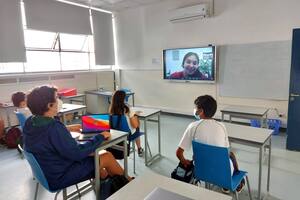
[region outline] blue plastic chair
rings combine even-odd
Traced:
[[[126,88],[121,88],[123,89],[119,89],[125,92],[126,93],[125,100],[126,103],[128,103],[130,95],[128,95],[126,94],[132,92],[131,91],[130,89]]]
[[[121,131],[127,132],[129,133],[128,140],[129,144],[130,142],[132,143],[133,159],[133,163],[134,173],[136,173],[135,168],[135,151],[136,153],[135,145],[134,143],[136,139],[145,134],[143,133],[145,132],[136,131],[136,132],[132,134],[130,129],[125,115],[111,115],[110,126],[113,130],[114,129]],[[151,154],[149,146],[149,144],[147,143],[150,154]],[[118,123],[118,119],[120,120],[119,125]]]
[[[236,190],[239,184],[240,184],[244,177],[246,177],[247,185],[250,199],[252,200],[252,198],[250,190],[250,186],[248,178],[246,171],[236,171],[232,176],[231,173],[229,153],[228,148],[224,147],[219,147],[201,143],[201,142],[194,140],[192,142],[193,149],[194,161],[195,166],[194,171],[195,178],[201,181],[211,184],[216,185],[220,187],[228,189],[235,193],[236,199],[238,199],[238,194]]]
[[[15,112],[15,113],[19,122],[21,130],[23,130],[24,124],[25,126],[26,119],[25,115],[23,113],[16,111]]]
[[[34,200],[37,200],[37,197],[39,185],[40,184],[48,191],[52,193],[56,193],[54,199],[56,200],[58,195],[61,190],[63,191],[63,200],[67,200],[67,199],[72,197],[72,199],[77,192],[79,198],[81,195],[80,190],[83,190],[87,188],[88,187],[93,185],[93,183],[91,181],[90,183],[85,185],[80,188],[76,185],[76,191],[72,192],[69,194],[67,194],[67,188],[65,188],[58,190],[51,190],[49,186],[48,182],[39,164],[32,153],[26,151],[22,149],[24,157],[28,162],[31,168],[34,179],[38,180],[37,181]]]

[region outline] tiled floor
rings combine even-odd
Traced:
[[[270,194],[266,199],[272,199],[295,200],[300,199],[298,192],[300,181],[300,152],[293,152],[285,150],[285,142],[286,138],[284,132],[272,137],[271,179]],[[22,160],[16,150],[9,150],[0,146],[0,199],[11,200],[20,199],[29,200],[33,199],[35,187],[35,183],[32,179],[31,172],[25,160]],[[137,157],[137,174],[133,175],[132,159],[132,155],[129,160],[129,171],[130,175],[138,176],[148,169],[163,175],[168,176],[178,163],[175,153],[178,144],[183,132],[189,123],[195,119],[188,117],[168,115],[163,114],[161,118],[162,150],[163,157],[148,168],[143,163],[143,158]],[[254,194],[257,192],[258,178],[258,150],[254,148],[236,144],[232,144],[232,148],[236,152],[240,168],[249,172],[250,183]],[[157,127],[155,123],[149,123],[149,138],[152,151],[155,152],[157,148],[156,142],[157,138],[156,133]],[[54,195],[41,188],[39,191],[38,199],[53,199]],[[263,168],[263,194],[266,190],[266,181],[267,163],[265,162]],[[94,193],[90,192],[82,197],[82,199],[95,199]],[[240,199],[249,199],[245,190],[241,194]],[[187,155],[191,156],[191,152],[187,152]],[[213,189],[219,191],[218,187]]]

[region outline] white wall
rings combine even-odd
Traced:
[[[114,71],[99,71],[97,72],[77,72],[56,73],[38,74],[24,75],[0,76],[0,80],[2,79],[12,78],[14,79],[28,77],[39,77],[44,76],[48,77],[54,76],[67,75],[69,74],[74,75],[73,78],[67,79],[53,80],[39,81],[35,81],[24,83],[25,82],[20,83],[0,84],[0,102],[11,102],[11,93],[18,91],[22,91],[26,92],[35,87],[36,86],[48,84],[57,86],[59,88],[76,88],[78,93],[84,93],[84,91],[96,89],[101,87],[108,90],[114,90]],[[12,125],[18,124],[14,113],[12,112],[14,108],[9,110],[10,121],[12,122]],[[0,117],[5,121],[5,125],[7,125],[7,116],[4,109],[0,108]]]
[[[243,105],[276,108],[284,115],[285,121],[287,112],[288,102],[271,100],[222,97],[218,95],[218,84],[197,84],[175,83],[162,80],[162,60],[161,58],[162,50],[167,48],[203,46],[209,44],[219,45],[256,43],[258,42],[291,40],[292,36],[292,29],[300,26],[300,14],[299,10],[300,4],[300,0],[263,0],[215,0],[214,16],[210,18],[180,23],[172,23],[168,21],[168,11],[182,6],[191,5],[202,1],[197,0],[170,0],[153,5],[122,11],[115,14],[118,56],[118,63],[121,70],[120,76],[121,86],[132,88],[136,93],[136,104],[162,108],[170,111],[184,113],[191,113],[193,108],[193,101],[196,96],[204,94],[209,94],[214,96],[218,100],[219,108],[229,105]],[[218,67],[222,67],[221,62]]]

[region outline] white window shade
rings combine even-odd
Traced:
[[[22,24],[21,11],[21,6],[19,0],[1,0],[0,3],[0,48],[0,62],[26,62],[26,58],[24,42],[24,37]]]
[[[108,13],[92,10],[92,17],[93,25],[94,37],[95,59],[96,65],[114,65],[115,63],[114,47],[113,36],[112,15]]]
[[[24,0],[27,28],[32,29],[45,31],[65,33],[78,34],[87,35],[91,35],[91,29],[89,17],[89,9],[52,0]]]

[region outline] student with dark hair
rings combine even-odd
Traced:
[[[196,53],[192,52],[188,52],[184,57],[181,65],[183,69],[182,71],[175,72],[170,75],[170,78],[173,79],[179,79],[196,78],[201,80],[205,80],[209,78],[207,77],[199,71],[199,57]]]
[[[100,134],[95,136],[89,141],[83,144],[77,143],[63,123],[55,119],[58,111],[57,89],[50,86],[41,86],[33,89],[27,96],[27,104],[33,115],[27,119],[23,132],[23,138],[25,150],[32,153],[39,163],[46,177],[50,187],[53,190],[61,189],[82,181],[95,177],[95,168],[94,157],[91,156],[97,147],[105,140],[110,137],[110,132],[103,132]],[[103,152],[100,156],[100,174],[101,178],[105,178],[108,175],[112,176],[125,174],[123,170],[110,152]]]
[[[205,96],[200,96],[194,100],[195,107],[194,110],[194,115],[197,121],[193,122],[187,127],[179,144],[176,152],[176,156],[185,167],[189,166],[191,164],[191,160],[186,159],[184,156],[184,151],[190,149],[192,145],[192,140],[196,139],[197,140],[203,143],[216,146],[229,148],[230,147],[227,133],[226,128],[222,123],[218,122],[212,118],[217,110],[217,103],[214,98],[208,95],[203,95]],[[231,173],[233,174],[235,170],[238,170],[238,166],[234,154],[231,151],[230,154],[231,163],[230,161],[231,169]],[[240,192],[242,189],[245,183],[243,180],[241,184],[236,191]],[[223,187],[223,192],[227,193],[230,191],[224,188]]]
[[[14,93],[13,93],[11,98],[14,106],[18,108],[17,109],[16,111],[21,113],[27,118],[31,116],[32,114],[28,107],[27,108],[26,94],[23,92],[16,92]]]
[[[130,106],[127,106],[125,102],[126,92],[122,90],[117,90],[113,95],[109,110],[110,115],[125,115],[130,129],[131,129],[131,133],[134,134],[137,130],[139,127],[139,120],[135,112],[131,111],[129,107]],[[141,143],[140,138],[138,138],[135,140],[138,148],[138,154],[141,158],[143,155],[143,148],[141,147]]]

